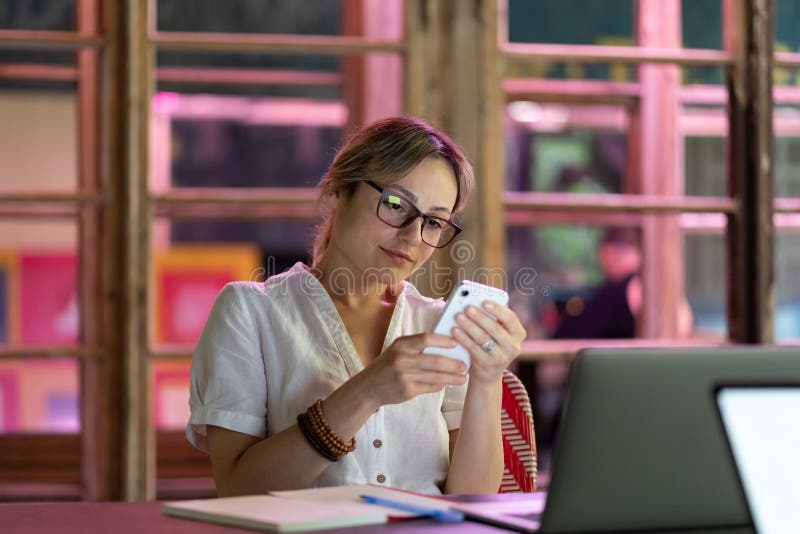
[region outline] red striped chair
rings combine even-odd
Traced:
[[[522,382],[512,372],[505,370],[503,378],[503,392],[501,416],[501,424],[504,454],[504,473],[498,493],[525,492],[534,492],[536,488],[537,462],[534,425],[530,400]]]

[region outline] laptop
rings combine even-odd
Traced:
[[[752,530],[746,502],[717,417],[715,403],[710,393],[717,383],[762,380],[793,380],[800,383],[800,349],[768,348],[757,346],[681,349],[593,349],[581,351],[573,364],[571,380],[555,446],[551,482],[541,522],[541,532],[579,532],[722,528]]]
[[[800,381],[792,384],[774,384],[724,385],[716,388],[716,401],[729,446],[729,450],[737,466],[740,480],[758,534],[786,534],[800,532]]]

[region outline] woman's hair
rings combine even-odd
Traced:
[[[351,199],[359,182],[370,180],[390,184],[399,181],[426,158],[431,156],[443,159],[450,164],[455,176],[458,190],[453,215],[464,208],[474,188],[474,173],[471,165],[458,146],[445,134],[424,121],[412,117],[400,116],[380,120],[358,131],[336,155],[328,171],[320,180],[321,198],[332,193]],[[317,232],[312,249],[312,265],[315,266],[329,245],[333,224],[333,214],[327,213]]]

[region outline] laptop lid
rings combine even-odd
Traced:
[[[753,347],[738,348],[648,349],[596,349],[581,351],[574,361],[571,380],[554,450],[552,477],[542,523],[543,532],[578,532],[717,527],[748,527],[751,523],[734,465],[729,456],[711,392],[716,383],[747,380],[800,380],[800,350]]]
[[[720,415],[757,532],[761,534],[781,534],[796,533],[800,527],[800,382],[792,385],[750,385],[724,386],[717,388],[716,397]]]

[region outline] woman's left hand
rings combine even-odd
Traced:
[[[469,306],[455,317],[459,326],[453,330],[453,337],[471,354],[470,383],[489,384],[499,382],[506,367],[520,354],[522,341],[526,338],[526,333],[515,313],[508,308],[486,300],[481,310],[474,306]],[[497,318],[495,321],[488,313]]]

